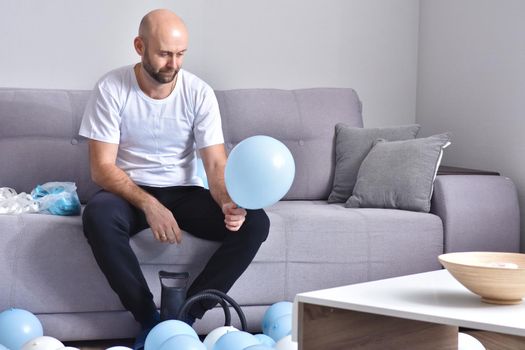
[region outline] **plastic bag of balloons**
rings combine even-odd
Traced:
[[[38,202],[37,202],[28,194],[24,192],[17,194],[16,190],[8,187],[0,187],[0,214],[12,214],[33,213],[38,212],[39,208]]]
[[[72,182],[48,182],[33,189],[31,193],[32,198],[39,203],[39,213],[66,216],[79,215],[81,211],[81,205],[76,190],[76,185]]]

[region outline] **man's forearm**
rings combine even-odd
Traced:
[[[120,196],[136,207],[144,211],[154,202],[156,202],[156,199],[138,186],[132,181],[126,173],[115,165],[109,164],[101,165],[101,166],[93,172],[93,180],[104,189]]]
[[[224,166],[218,166],[212,170],[213,172],[208,179],[209,184],[210,192],[213,198],[218,204],[221,208],[224,204],[232,202],[232,200],[229,195],[226,188],[225,184],[224,175]]]

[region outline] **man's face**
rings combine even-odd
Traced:
[[[182,66],[184,55],[186,51],[186,45],[184,42],[172,43],[153,42],[148,40],[148,42],[144,42],[144,53],[142,57],[142,66],[147,73],[156,81],[161,84],[171,83],[175,78]]]

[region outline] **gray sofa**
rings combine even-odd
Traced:
[[[284,142],[293,153],[296,163],[296,177],[292,187],[284,200],[267,209],[271,222],[271,233],[251,265],[229,293],[243,306],[251,331],[260,331],[260,322],[267,305],[283,300],[291,300],[299,292],[438,269],[437,256],[444,252],[472,250],[519,251],[519,212],[516,189],[511,180],[501,176],[452,175],[436,177],[431,213],[381,209],[347,209],[341,204],[327,204],[334,171],[334,127],[337,122],[363,127],[361,104],[353,89],[320,88],[290,91],[261,89],[216,91],[223,118],[223,127],[228,150],[245,137],[260,134],[270,135]],[[64,340],[127,338],[134,336],[137,326],[130,314],[125,311],[98,268],[83,234],[80,216],[66,217],[37,214],[0,215],[0,310],[10,307],[24,308],[36,314],[43,323],[45,334]],[[84,105],[90,92],[83,91],[15,89],[0,88],[0,186],[28,192],[38,184],[53,181],[76,181],[81,202],[85,203],[98,188],[89,179],[87,144],[77,134]],[[181,245],[165,245],[155,241],[148,229],[133,238],[132,244],[158,303],[160,288],[157,270],[189,271],[194,277],[217,245],[185,234]],[[201,334],[223,323],[223,313],[216,308],[194,325]]]

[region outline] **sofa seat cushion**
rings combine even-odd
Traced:
[[[395,210],[373,209],[345,209],[342,204],[328,204],[323,201],[283,201],[266,210],[271,222],[270,235],[259,251],[253,262],[232,288],[230,295],[242,305],[264,305],[287,299],[292,300],[294,295],[299,292],[374,279],[430,270],[440,268],[436,258],[443,250],[443,239],[440,219],[436,215]],[[0,279],[8,282],[3,286],[9,291],[1,294],[0,309],[19,307],[38,313],[55,313],[121,311],[123,307],[99,270],[82,230],[81,218],[34,214],[3,215],[4,235],[0,244],[0,255],[5,256],[5,263],[0,265]],[[132,238],[131,244],[138,257],[145,276],[155,297],[155,302],[159,305],[160,285],[157,272],[162,269],[170,271],[189,271],[193,279],[219,245],[184,233],[181,245],[161,244],[153,240],[150,230],[144,230]],[[409,264],[405,256],[411,256]]]
[[[0,279],[7,282],[4,288],[9,288],[9,293],[1,293],[0,308],[17,307],[27,309],[34,313],[94,311],[93,307],[96,303],[98,309],[112,310],[119,303],[118,298],[113,296],[93,257],[89,246],[83,234],[80,216],[59,216],[35,214],[2,215],[3,235],[0,245],[0,256],[9,256],[6,263],[0,265]]]
[[[422,213],[391,209],[348,209],[342,204],[328,204],[324,201],[282,201],[267,210],[271,213],[276,212],[286,220],[286,295],[290,300],[296,293],[347,284],[439,269],[441,267],[436,257],[443,252],[443,234],[441,218],[432,214]]]

